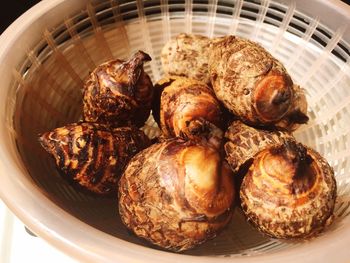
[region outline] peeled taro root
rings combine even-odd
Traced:
[[[228,223],[231,218],[233,201],[235,196],[232,172],[227,164],[221,157],[214,148],[204,143],[196,143],[192,141],[186,141],[178,138],[167,140],[149,147],[132,158],[119,182],[119,212],[124,224],[138,236],[147,240],[160,247],[175,251],[184,251],[215,237]]]
[[[274,146],[267,148],[256,155],[253,162],[243,180],[240,191],[240,195],[242,208],[248,219],[262,232],[274,238],[304,238],[318,233],[331,223],[332,219],[336,196],[336,183],[333,170],[322,156],[315,151],[292,140],[278,146]]]
[[[122,128],[110,128],[104,125],[88,123],[76,123],[55,129],[40,136],[39,140],[44,149],[54,157],[57,166],[63,173],[64,177],[75,183],[75,185],[100,195],[115,195],[117,190],[117,183],[128,161],[137,153],[150,145],[150,141],[143,132],[135,128],[124,127]]]
[[[99,65],[90,75],[84,86],[83,97],[83,118],[85,122],[93,122],[107,124],[116,127],[135,125],[141,127],[147,119],[150,113],[153,91],[153,86],[149,76],[143,71],[143,63],[151,60],[150,56],[142,51],[137,51],[128,61],[114,60]]]
[[[227,161],[230,165],[232,170],[236,172],[247,163],[254,159],[255,155],[266,148],[271,146],[275,146],[283,144],[286,140],[295,139],[290,133],[281,131],[273,130],[256,129],[245,124],[240,121],[236,120],[231,123],[225,134],[227,141],[224,146]]]
[[[254,126],[270,126],[290,130],[295,130],[299,125],[308,121],[307,112],[307,104],[305,96],[302,90],[299,86],[295,85],[283,65],[262,47],[258,44],[248,40],[233,36],[227,36],[219,38],[212,39],[211,50],[209,54],[209,71],[213,88],[217,97],[225,106],[229,111],[241,119],[242,121]]]
[[[208,59],[209,53],[210,39],[204,36],[189,34],[180,33],[182,34],[177,35],[176,38],[169,41],[165,44],[161,52],[161,60],[164,71],[166,75],[175,76],[179,76],[191,78],[201,81],[208,84],[210,83],[210,79],[208,71]]]
[[[223,126],[223,118],[220,103],[216,98],[214,92],[204,83],[200,81],[192,79],[180,77],[170,77],[160,80],[155,86],[155,98],[159,101],[154,103],[153,113],[160,126],[163,134],[166,138],[177,137],[188,139],[204,138],[208,140],[213,140],[214,145],[214,140],[221,141],[223,134],[221,129]]]

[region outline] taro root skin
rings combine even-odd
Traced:
[[[169,40],[164,46],[161,52],[161,60],[164,71],[166,75],[175,76],[179,76],[191,78],[201,81],[208,84],[210,83],[210,79],[208,71],[208,59],[209,53],[210,39],[204,36],[187,34],[182,33],[177,35],[175,39]]]
[[[158,125],[159,129],[161,126],[160,118],[161,104],[161,96],[165,88],[169,86],[175,81],[177,77],[171,76],[173,77],[165,77],[156,82],[154,86],[154,92],[152,106],[152,114],[154,119]]]
[[[144,150],[131,159],[119,183],[119,210],[123,223],[138,236],[147,240],[154,244],[166,249],[176,251],[181,251],[189,249],[214,237],[228,224],[232,215],[232,205],[234,197],[234,187],[232,177],[232,172],[226,162],[222,160],[216,150],[205,144],[200,144],[180,139],[170,139],[154,145]]]
[[[225,106],[229,111],[246,123],[255,126],[274,126],[278,128],[284,128],[292,130],[298,127],[296,124],[305,123],[308,119],[306,115],[306,101],[305,96],[294,94],[298,88],[292,86],[294,85],[291,78],[281,63],[273,57],[262,47],[256,43],[248,40],[232,36],[227,36],[211,40],[211,51],[209,54],[209,71],[211,78],[211,83],[217,97]]]
[[[261,151],[269,147],[273,146],[277,146],[283,144],[287,140],[293,140],[294,138],[290,133],[281,131],[273,130],[256,129],[245,124],[240,121],[236,120],[231,123],[225,134],[227,140],[224,146],[227,161],[230,165],[232,170],[236,172],[248,162],[254,159],[255,155]]]
[[[266,149],[255,156],[254,161],[245,177],[241,186],[240,195],[242,208],[248,219],[251,222],[262,232],[274,238],[305,238],[321,232],[326,226],[330,224],[333,218],[333,213],[336,196],[336,183],[333,170],[322,156],[313,150],[293,141],[292,142]]]
[[[307,123],[308,119],[307,114],[306,116],[307,110],[307,102],[304,90],[299,86],[294,84],[292,88],[293,92],[293,97],[292,101],[291,110],[280,120],[275,124],[275,126],[282,129],[283,130],[291,131],[295,131],[301,124],[306,123]]]
[[[192,79],[180,77],[172,77],[160,81],[157,90],[162,88],[163,90],[160,97],[160,126],[164,136],[169,138],[174,137],[180,137],[194,139],[197,137],[212,137],[214,133],[217,134],[219,141],[222,137],[222,133],[221,129],[223,126],[223,118],[219,101],[216,98],[214,93],[205,83]]]
[[[135,128],[124,127],[122,128],[110,128],[103,125],[88,123],[75,123],[59,128],[57,128],[40,136],[39,140],[44,149],[54,157],[57,167],[62,171],[65,178],[71,181],[82,189],[101,195],[116,195],[117,183],[127,163],[136,153],[150,145],[150,141],[143,132]]]
[[[83,95],[83,117],[84,121],[106,124],[116,127],[135,125],[141,127],[147,119],[150,113],[153,91],[153,86],[149,76],[143,71],[143,63],[152,59],[145,53],[139,50],[127,61],[123,61],[118,59],[104,63],[98,66],[90,75],[84,86]]]

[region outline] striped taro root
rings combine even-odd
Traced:
[[[54,157],[57,167],[62,171],[64,176],[71,181],[82,188],[101,195],[115,195],[117,190],[117,183],[128,161],[137,153],[150,145],[150,141],[143,132],[135,128],[130,128],[126,127],[120,128],[110,128],[103,125],[88,123],[74,123],[43,134],[39,140],[44,149]]]
[[[117,127],[134,125],[141,127],[147,119],[150,113],[153,91],[153,86],[149,76],[143,71],[143,63],[152,59],[145,53],[139,50],[126,62],[118,59],[104,63],[98,66],[90,75],[84,86],[83,97],[83,118],[85,122],[94,122],[106,124]]]
[[[322,156],[315,151],[292,140],[286,142],[282,145],[269,147],[256,155],[253,162],[243,180],[240,191],[240,195],[242,208],[248,219],[262,232],[274,238],[302,238],[311,236],[320,232],[328,225],[332,222],[336,195],[336,183],[333,170]]]
[[[119,210],[123,223],[137,235],[163,248],[175,251],[184,251],[215,237],[228,223],[231,219],[233,202],[235,195],[232,172],[227,164],[213,147],[202,142],[185,141],[179,138],[165,140],[142,151],[132,158],[119,182]]]
[[[288,238],[307,237],[320,231],[331,222],[336,196],[336,184],[333,170],[322,156],[315,151],[297,142],[292,135],[286,132],[256,129],[248,126],[239,121],[235,121],[231,125],[225,135],[228,140],[225,145],[226,159],[235,172],[239,171],[244,176],[240,189],[241,206],[249,221],[253,223],[260,231],[272,237],[279,238]]]
[[[164,136],[167,138],[176,137],[181,137],[187,139],[205,138],[208,140],[212,140],[213,144],[221,141],[223,134],[221,129],[223,126],[223,118],[220,103],[216,98],[214,92],[204,83],[197,80],[181,77],[170,77],[160,80],[155,86],[155,100],[157,100],[154,104],[156,108],[153,109],[153,113],[160,126]]]
[[[270,146],[274,146],[282,144],[288,139],[294,139],[290,133],[281,131],[275,131],[259,129],[256,129],[245,124],[237,120],[232,122],[225,134],[227,141],[224,146],[226,154],[226,160],[230,165],[232,170],[236,172],[248,162],[249,163],[254,157],[257,153],[266,148]]]
[[[291,131],[296,129],[299,125],[308,121],[308,117],[306,116],[307,108],[306,98],[301,88],[293,83],[291,78],[282,64],[258,44],[248,40],[233,36],[227,36],[219,38],[213,39],[211,43],[211,51],[209,54],[209,71],[213,88],[217,97],[225,106],[229,110],[243,121],[254,126],[271,126]]]

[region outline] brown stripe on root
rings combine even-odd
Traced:
[[[222,160],[216,150],[209,145],[202,142],[185,141],[179,138],[165,140],[144,150],[131,159],[119,183],[119,210],[123,223],[137,235],[163,248],[175,251],[183,251],[196,246],[216,236],[228,223],[232,215],[232,207],[235,193],[232,174],[226,162]]]
[[[328,225],[332,218],[336,195],[336,185],[333,170],[325,160],[317,152],[298,143],[293,140],[287,140],[283,144],[276,146],[272,146],[263,150],[256,155],[253,162],[243,180],[240,190],[240,196],[243,210],[248,218],[259,230],[268,235],[275,238],[302,238],[319,233]]]
[[[213,88],[217,97],[231,113],[235,115],[242,121],[256,127],[273,127],[293,131],[302,123],[307,122],[307,107],[306,98],[302,89],[293,84],[292,80],[288,73],[281,63],[257,43],[241,38],[233,36],[226,36],[211,40],[211,51],[209,54],[209,71]]]
[[[227,140],[224,146],[226,155],[226,159],[234,172],[238,172],[239,169],[249,160],[253,159],[256,154],[261,151],[271,146],[277,146],[282,144],[288,139],[293,139],[292,135],[287,132],[267,130],[263,129],[257,129],[249,126],[240,121],[233,121],[226,132],[225,136]]]
[[[98,66],[90,75],[84,86],[83,107],[83,117],[85,122],[96,122],[111,125],[116,127],[121,126],[128,126],[131,124],[141,127],[149,116],[153,94],[153,85],[148,75],[143,70],[143,63],[151,60],[150,56],[142,51],[137,51],[128,61],[116,60],[106,62]]]
[[[104,125],[88,123],[80,123],[78,124],[71,124],[46,133],[40,136],[39,140],[44,149],[54,157],[57,167],[63,172],[62,174],[71,181],[85,189],[101,195],[115,195],[119,178],[129,160],[133,156],[139,151],[150,145],[149,140],[143,132],[135,128],[110,128]]]
[[[171,77],[171,79],[162,80],[159,85],[164,86],[162,94],[161,92],[160,107],[160,126],[164,136],[169,138],[174,137],[181,137],[185,139],[196,140],[204,139],[208,141],[211,141],[219,147],[223,134],[221,130],[223,126],[223,115],[221,109],[220,103],[216,100],[215,95],[211,89],[204,83],[193,79],[178,77]]]

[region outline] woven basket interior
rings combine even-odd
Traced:
[[[43,37],[28,52],[26,59],[13,71],[12,99],[14,107],[9,118],[9,128],[17,142],[18,151],[28,171],[28,175],[51,200],[70,213],[84,222],[123,240],[147,246],[150,245],[130,234],[123,225],[118,215],[116,200],[96,197],[75,190],[59,175],[52,160],[41,148],[38,142],[38,134],[80,120],[82,105],[81,87],[87,76],[98,64],[114,58],[128,58],[134,51],[143,50],[151,55],[152,61],[144,66],[154,82],[160,79],[163,74],[160,61],[160,51],[165,42],[182,32],[201,34],[211,37],[232,34],[251,39],[260,43],[284,64],[295,82],[305,88],[309,105],[309,122],[294,133],[297,139],[320,152],[334,168],[338,186],[338,198],[335,211],[336,219],[334,224],[324,233],[341,227],[343,219],[350,214],[350,106],[350,52],[349,44],[342,39],[344,29],[330,30],[322,24],[322,20],[316,17],[311,18],[297,10],[295,4],[285,5],[271,1],[188,1],[147,0],[143,1],[97,1],[89,3],[84,10],[72,17],[62,19],[62,23],[43,32]],[[280,241],[265,237],[247,223],[241,212],[238,208],[229,227],[215,239],[187,252],[185,254],[220,256],[243,256],[262,253],[269,253],[306,243]],[[151,117],[143,129],[153,138],[159,132]]]

